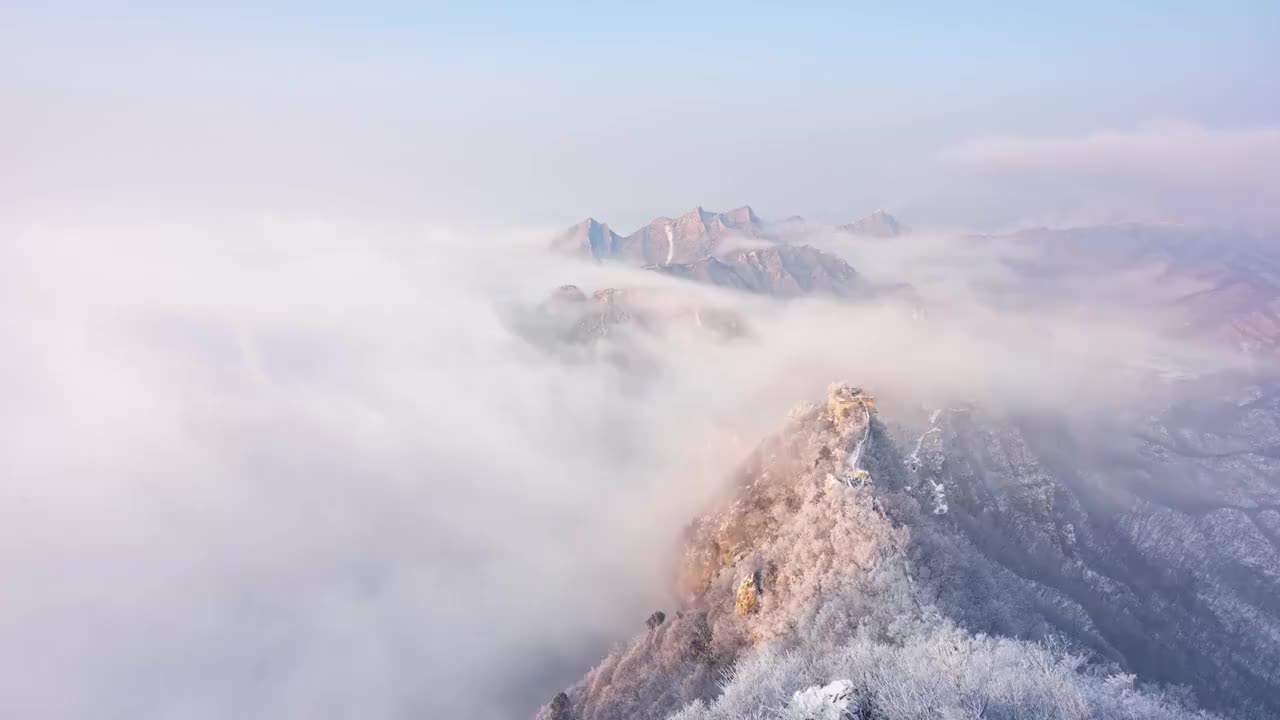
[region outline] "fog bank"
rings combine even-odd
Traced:
[[[578,674],[606,641],[629,635],[665,597],[671,543],[762,431],[778,426],[787,407],[844,378],[912,404],[941,396],[986,398],[1005,404],[1068,404],[1083,390],[1096,390],[1117,408],[1135,399],[1112,360],[1168,350],[1137,329],[997,312],[957,293],[947,308],[920,314],[909,306],[882,302],[855,308],[810,299],[787,304],[685,286],[655,273],[578,263],[543,252],[545,234],[414,225],[359,226],[277,222],[242,226],[91,229],[30,228],[8,233],[1,262],[0,447],[8,478],[0,487],[0,670],[9,680],[0,713],[11,717],[140,718],[514,717]],[[572,361],[521,334],[518,319],[565,281],[591,289],[608,286],[672,288],[745,317],[748,336],[728,343],[696,335],[620,331],[606,341],[654,360],[642,376],[605,361]]]

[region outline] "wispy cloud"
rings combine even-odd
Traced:
[[[968,141],[944,150],[939,159],[951,178],[962,177],[967,182],[951,186],[952,192],[1008,218],[1016,213],[1061,218],[1163,220],[1230,223],[1273,223],[1280,220],[1280,126],[1220,130],[1183,121],[1149,124],[1132,130],[1110,130],[1067,136],[993,135]]]

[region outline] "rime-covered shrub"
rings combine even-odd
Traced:
[[[1137,688],[1131,675],[1098,673],[1083,656],[1060,645],[968,634],[944,619],[927,620],[905,620],[886,626],[863,625],[846,643],[820,645],[802,644],[787,650],[765,647],[741,659],[728,677],[720,696],[708,702],[698,701],[670,716],[670,720],[816,720],[811,706],[797,702],[797,694],[845,680],[851,689],[846,717],[868,720],[921,720],[937,718],[984,718],[992,720],[1090,720],[1188,720],[1212,716],[1187,708],[1179,698],[1150,689]]]

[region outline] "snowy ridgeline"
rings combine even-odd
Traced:
[[[836,393],[829,405],[795,408],[785,431],[763,441],[743,471],[741,491],[728,508],[702,519],[690,541],[694,550],[706,546],[713,561],[695,603],[649,627],[649,632],[613,653],[564,696],[563,714],[543,713],[552,720],[829,720],[891,720],[919,718],[1179,720],[1218,717],[1193,708],[1191,690],[1139,685],[1122,657],[1099,636],[1088,614],[1048,586],[1032,582],[991,561],[955,528],[966,516],[964,477],[939,472],[950,455],[968,462],[993,434],[986,425],[968,426],[958,440],[932,416],[933,426],[898,449],[886,432],[875,431],[864,394],[852,389]],[[1076,515],[1062,515],[1062,524],[1039,523],[1072,548],[1089,538]],[[1033,457],[1014,430],[1000,428],[999,437],[1022,458]],[[1266,709],[1244,702],[1229,717],[1271,718]],[[1017,466],[1020,478],[1042,479],[1038,465]],[[1039,483],[997,483],[998,487],[1039,488]],[[752,590],[749,604],[738,603],[744,586]],[[958,522],[928,522],[926,518],[943,514]],[[948,509],[947,484],[956,500]],[[941,455],[944,433],[948,458]],[[997,468],[1016,467],[1006,459]]]
[[[668,717],[672,720],[895,720],[899,718],[978,718],[1001,720],[1040,718],[1146,720],[1184,720],[1217,717],[1196,709],[1188,691],[1138,685],[1135,676],[1078,648],[1054,640],[1039,642],[967,632],[926,600],[911,576],[910,564],[892,553],[870,575],[861,591],[829,594],[800,621],[798,635],[785,642],[766,644],[740,657],[725,678],[721,693],[713,699],[697,700]],[[940,410],[930,418],[932,427],[919,437],[904,463],[913,471],[919,469],[926,439],[940,437]],[[930,492],[922,510],[938,516],[949,512],[944,484],[924,477]],[[861,471],[871,427],[869,422],[844,464],[855,476]],[[853,630],[847,623],[849,618],[859,618]]]

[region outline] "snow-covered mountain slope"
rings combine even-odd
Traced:
[[[1253,703],[1274,715],[1280,706],[1280,572],[1280,384],[1262,384],[1240,405],[1227,395],[1190,394],[1163,412],[1137,421],[1094,422],[1089,428],[1046,414],[997,419],[977,408],[942,410],[909,464],[917,469],[904,489],[926,505],[936,496],[945,496],[947,512],[934,524],[964,536],[974,552],[972,568],[985,563],[1012,571],[1031,597],[1053,598],[1053,607],[1003,616],[971,591],[980,585],[971,569],[959,566],[947,542],[921,542],[918,547],[949,580],[940,584],[940,600],[968,627],[994,633],[1021,635],[1036,631],[1033,622],[1084,642],[1098,654],[1151,681],[1189,686],[1207,706],[1234,709]]]
[[[974,451],[953,439],[965,422],[942,413],[915,463],[860,389],[836,384],[824,403],[797,407],[782,432],[766,439],[737,471],[731,493],[690,525],[680,543],[675,584],[680,605],[653,613],[643,633],[619,648],[539,712],[544,720],[674,717],[683,720],[758,718],[1058,717],[1191,718],[1187,690],[1146,685],[1150,680],[1188,680],[1143,675],[1143,657],[1115,623],[1144,627],[1184,651],[1195,641],[1198,625],[1161,599],[1159,580],[1136,579],[1151,605],[1144,614],[1116,599],[1113,616],[1102,618],[1100,609],[1126,580],[1101,576],[1122,560],[1086,556],[1100,530],[1068,509],[1055,510],[1052,476],[1017,450],[1012,479],[1000,475],[994,462],[972,473],[994,487],[1006,482],[1011,487],[975,501],[971,482],[962,483],[945,470],[971,461]],[[1254,670],[1247,683],[1226,672],[1201,685],[1219,706],[1239,713],[1275,689],[1265,639],[1233,649],[1231,661]],[[1078,591],[1037,577],[1028,566],[997,555],[988,540],[1017,544],[1006,552],[1046,555],[1044,543],[1077,548],[1078,568],[1063,559],[1044,563],[1064,574],[1099,575],[1094,586]],[[1237,598],[1223,594],[1224,614],[1242,611]],[[946,487],[946,512],[938,512],[937,484]],[[1074,522],[1075,538],[1068,533],[1055,511]],[[1015,431],[1003,426],[993,432],[1003,437]],[[981,533],[968,525],[986,523]]]

